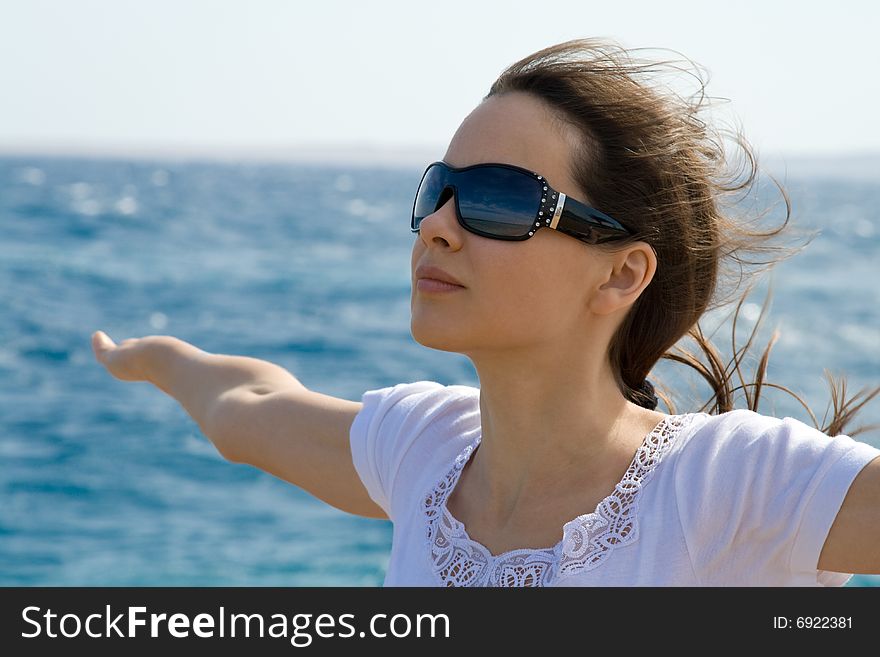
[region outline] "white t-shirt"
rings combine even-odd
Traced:
[[[362,397],[363,407],[352,423],[350,438],[353,463],[372,499],[386,512],[393,524],[392,550],[383,586],[842,586],[853,576],[815,568],[827,535],[852,481],[865,465],[880,454],[880,449],[842,434],[832,438],[794,418],[779,419],[742,408],[718,415],[687,413],[668,416],[647,435],[614,493],[561,528],[557,546],[527,547],[495,555],[468,537],[464,527],[444,506],[464,464],[481,439],[479,389],[462,385],[445,386],[434,381],[419,381],[368,391]]]

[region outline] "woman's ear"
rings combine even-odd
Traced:
[[[594,313],[602,315],[609,314],[632,305],[652,280],[657,266],[656,255],[652,247],[644,242],[635,242],[624,250],[609,253],[607,259],[608,265],[604,273],[604,278],[597,287],[590,304],[590,308]]]

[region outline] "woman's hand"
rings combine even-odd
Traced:
[[[149,349],[157,336],[149,336],[141,338],[131,338],[124,340],[118,345],[108,336],[104,332],[99,330],[92,334],[91,340],[92,346],[96,359],[116,378],[125,381],[149,381],[146,372],[146,365],[149,359]]]

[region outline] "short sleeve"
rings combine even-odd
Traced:
[[[362,395],[362,408],[355,417],[350,430],[350,443],[353,464],[371,498],[383,509],[392,521],[395,517],[395,493],[398,485],[407,485],[401,474],[408,455],[421,436],[435,436],[454,426],[456,417],[461,412],[462,404],[457,402],[468,397],[461,392],[474,389],[458,385],[448,386],[432,381],[416,381],[368,391]]]
[[[741,408],[712,418],[691,438],[676,467],[676,498],[683,530],[695,573],[701,584],[725,586],[843,586],[852,574],[818,570],[817,564],[827,536],[853,480],[870,461],[880,455],[880,449],[842,434],[832,437],[796,419],[767,417]]]

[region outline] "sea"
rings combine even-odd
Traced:
[[[257,357],[285,367],[310,389],[358,402],[365,391],[416,379],[479,386],[476,372],[467,357],[417,344],[410,334],[411,251],[415,238],[408,225],[413,196],[427,162],[388,163],[219,161],[206,159],[10,154],[0,156],[0,296],[0,426],[0,586],[382,586],[393,534],[391,522],[343,513],[289,483],[249,465],[225,461],[178,402],[149,383],[116,380],[94,359],[89,336],[100,328],[116,341],[148,335],[173,335],[209,352]],[[792,200],[792,225],[819,232],[803,250],[764,275],[743,306],[732,337],[731,306],[704,316],[720,352],[728,357],[757,330],[744,370],[752,373],[774,330],[780,331],[770,353],[767,379],[804,397],[820,423],[832,403],[826,372],[847,378],[847,396],[880,384],[880,176],[841,175],[841,168],[819,164],[788,174],[783,182]],[[699,409],[712,394],[694,371],[664,358],[650,376],[675,393],[679,412]],[[765,386],[758,411],[815,424],[808,410],[782,389]],[[770,183],[758,186],[753,200],[777,204],[765,218],[767,228],[778,225],[784,205]],[[853,426],[880,423],[880,396],[865,406]],[[856,575],[847,586],[879,586],[880,575]],[[880,428],[854,436],[880,448]]]

